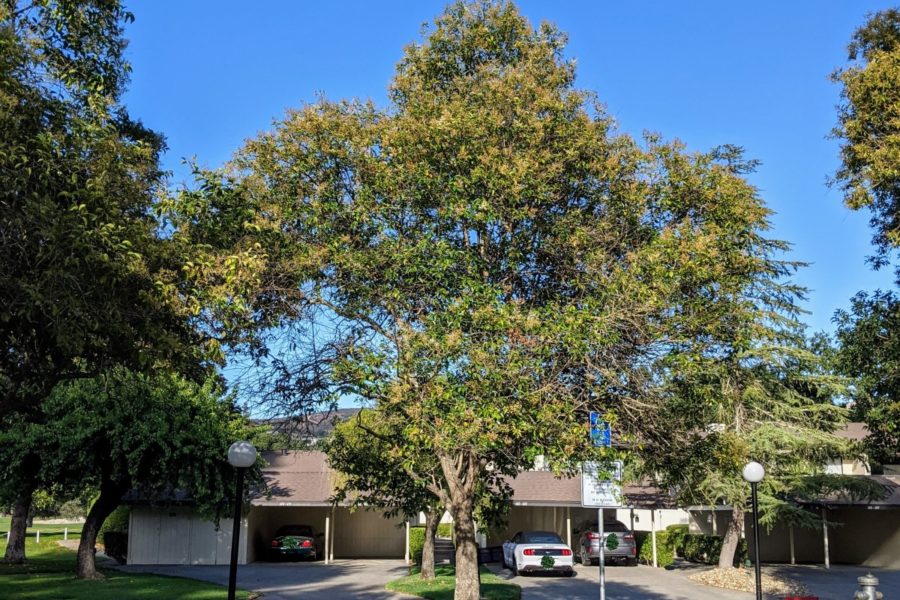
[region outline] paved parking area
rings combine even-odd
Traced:
[[[334,561],[330,566],[322,563],[256,563],[238,568],[238,587],[263,592],[265,600],[293,600],[315,598],[331,600],[353,600],[361,598],[376,600],[395,600],[406,597],[384,590],[385,583],[408,573],[401,560],[374,560],[355,559]],[[753,600],[753,594],[703,586],[689,580],[687,575],[703,567],[691,565],[681,569],[665,570],[641,565],[636,567],[607,566],[607,599],[612,600]],[[765,566],[765,570],[784,574],[805,583],[813,594],[821,600],[846,600],[853,597],[857,577],[870,571],[880,579],[879,590],[889,599],[900,598],[900,572],[834,565],[829,571],[820,566]],[[599,568],[575,564],[576,574],[572,577],[532,575],[512,577],[511,573],[496,564],[489,566],[503,578],[513,581],[523,588],[522,600],[596,600],[599,596]],[[226,566],[148,566],[119,567],[125,572],[149,572],[165,575],[192,578],[227,585],[228,571]]]
[[[609,566],[606,570],[608,600],[753,600],[753,594],[703,586],[688,579],[688,575],[705,567],[689,565],[682,569],[664,570],[641,565],[636,567]],[[871,571],[880,580],[879,589],[886,598],[900,598],[900,571],[871,569],[857,567],[835,566],[828,570],[820,566],[763,566],[766,571],[783,574],[806,584],[812,594],[822,600],[849,600],[857,589],[856,578]],[[513,578],[508,570],[501,570],[498,565],[493,569],[502,577],[513,581],[523,588],[522,600],[596,600],[599,596],[599,568],[575,564],[576,575],[572,577],[546,576],[520,576]]]
[[[702,586],[687,579],[687,574],[680,571],[670,571],[641,565],[636,567],[610,566],[606,567],[606,597],[610,600],[754,600],[751,594]],[[519,576],[510,579],[523,588],[522,600],[597,600],[599,596],[599,567],[575,564],[576,575],[571,577],[533,575],[529,576]],[[500,576],[509,579],[512,574],[507,570],[500,570]]]
[[[376,560],[354,559],[350,560],[338,560],[329,565],[319,562],[256,563],[240,566],[238,570],[237,584],[239,588],[263,592],[265,600],[289,600],[319,598],[330,600],[356,600],[362,598],[377,600],[396,600],[399,596],[384,589],[386,582],[408,574],[402,560]],[[145,572],[203,580],[224,585],[228,584],[228,566],[166,566],[142,565],[120,567],[125,572]]]

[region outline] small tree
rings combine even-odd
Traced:
[[[87,516],[78,550],[78,577],[99,578],[94,561],[94,547],[101,525],[129,491],[144,500],[166,502],[176,491],[187,493],[197,505],[199,512],[216,520],[232,497],[233,471],[225,459],[229,443],[254,434],[245,418],[236,413],[215,382],[200,386],[172,376],[149,378],[120,368],[94,379],[74,382],[58,387],[44,405],[45,425],[31,425],[19,443],[40,449],[39,482],[53,482],[64,490],[80,490],[90,484],[100,492]],[[21,472],[25,466],[16,457],[30,455],[20,453],[21,447],[8,447],[11,472]]]
[[[337,425],[323,445],[331,467],[340,472],[341,477],[335,491],[334,502],[350,501],[354,506],[386,508],[386,517],[402,513],[408,518],[424,513],[426,518],[421,570],[421,579],[434,579],[434,540],[444,508],[425,482],[430,481],[432,485],[443,486],[441,470],[434,457],[426,453],[403,457],[398,451],[400,446],[395,438],[398,427],[377,411],[363,409],[355,417]]]

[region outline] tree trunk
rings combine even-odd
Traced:
[[[435,539],[440,519],[440,511],[435,509],[430,509],[425,513],[426,517],[425,528],[425,536],[422,555],[420,578],[427,580],[435,578]]]
[[[456,586],[453,600],[480,600],[480,583],[476,534],[473,512],[473,503],[471,497],[462,499],[454,499],[451,505],[451,513],[453,517],[456,547]]]
[[[11,564],[22,564],[26,561],[25,541],[28,516],[31,506],[34,486],[28,485],[23,485],[19,496],[13,505],[9,535],[3,562]]]
[[[731,517],[728,527],[722,546],[720,553],[718,565],[719,568],[732,568],[734,564],[735,553],[739,542],[744,523],[744,511],[741,507],[733,506]]]
[[[115,486],[101,486],[101,494],[90,510],[83,527],[77,555],[77,577],[84,579],[102,579],[104,575],[96,570],[95,553],[95,546],[98,533],[105,520],[119,505],[125,490],[119,489]]]

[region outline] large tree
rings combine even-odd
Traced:
[[[139,369],[191,355],[192,335],[166,275],[181,268],[173,247],[157,234],[157,222],[150,210],[162,176],[157,160],[164,144],[161,137],[130,118],[118,101],[127,77],[121,25],[132,17],[116,1],[98,0],[2,0],[0,8],[0,266],[0,413],[34,410],[58,382],[94,375],[116,363]]]
[[[849,66],[834,73],[833,79],[842,85],[842,102],[839,108],[839,123],[833,134],[841,141],[841,166],[836,175],[836,180],[843,192],[846,204],[854,210],[866,207],[872,212],[871,221],[877,253],[874,262],[877,267],[887,263],[891,251],[900,244],[900,10],[893,8],[870,15],[865,24],[855,31],[848,49]]]
[[[835,369],[853,380],[850,395],[852,400],[851,413],[854,418],[867,423],[868,435],[864,443],[869,459],[880,464],[896,463],[900,454],[900,299],[894,292],[876,292],[871,294],[859,293],[853,298],[849,310],[840,310],[835,314],[837,347],[833,356]]]
[[[151,370],[164,364],[189,372],[200,372],[196,336],[175,286],[182,262],[175,245],[159,235],[158,224],[151,210],[162,176],[158,163],[164,140],[131,118],[118,101],[127,79],[122,26],[132,17],[116,0],[2,0],[0,8],[0,280],[0,419],[16,412],[31,420],[42,418],[41,404],[58,383],[92,377],[118,363],[137,370]],[[34,485],[28,467],[17,477],[19,496],[14,503],[14,529],[22,531]],[[6,560],[23,561],[24,546],[8,546]]]
[[[202,174],[200,186],[172,201],[175,234],[201,251],[188,267],[209,295],[206,312],[223,332],[236,330],[260,360],[277,365],[280,376],[271,388],[284,398],[359,397],[399,423],[405,451],[434,455],[445,485],[422,481],[454,517],[458,600],[479,598],[474,513],[484,491],[503,493],[503,483],[541,454],[558,469],[571,471],[591,452],[586,429],[587,412],[601,409],[624,430],[636,431],[654,374],[650,366],[676,343],[695,338],[732,307],[720,301],[720,287],[768,264],[757,257],[768,212],[741,173],[738,149],[727,147],[696,155],[652,135],[640,143],[619,132],[590,93],[574,88],[575,64],[563,59],[564,36],[548,23],[534,29],[508,1],[451,4],[419,43],[407,47],[390,88],[391,107],[383,111],[370,103],[322,101],[289,113],[271,132],[249,141],[226,171]]]
[[[142,501],[167,502],[176,494],[191,498],[201,513],[214,520],[228,511],[227,503],[233,496],[233,469],[226,461],[227,448],[234,440],[252,438],[254,431],[247,419],[235,411],[232,403],[214,380],[200,385],[169,375],[148,377],[122,369],[116,369],[92,379],[73,382],[58,386],[43,405],[45,424],[22,422],[19,426],[3,430],[0,435],[4,481],[0,494],[10,493],[26,468],[34,469],[32,475],[40,484],[56,486],[57,490],[79,492],[89,485],[100,492],[89,511],[78,548],[78,577],[97,578],[102,575],[95,569],[94,548],[99,528],[127,493]],[[252,479],[259,480],[259,471],[253,471]]]

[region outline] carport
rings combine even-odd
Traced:
[[[551,471],[525,471],[509,481],[513,489],[513,493],[507,528],[501,531],[492,532],[487,545],[499,545],[519,531],[530,530],[554,531],[570,546],[578,540],[573,531],[586,521],[596,522],[598,509],[581,507],[581,479],[573,477],[558,478]],[[675,508],[670,499],[656,488],[648,485],[626,485],[623,490],[623,507],[616,509],[604,509],[604,520],[620,520],[634,530],[651,532],[651,543],[655,547],[657,530],[670,524],[688,522],[687,512]]]
[[[284,525],[297,524],[309,525],[321,539],[326,565],[340,558],[409,558],[408,525],[402,518],[385,519],[383,511],[362,509],[353,510],[346,506],[333,506],[330,500],[334,493],[332,479],[334,474],[328,467],[325,455],[320,452],[267,452],[262,454],[268,465],[263,472],[268,487],[252,498],[249,512],[243,520],[238,560],[240,564],[264,560],[267,549],[278,528]],[[231,549],[231,519],[222,519],[217,530],[213,523],[198,516],[190,506],[174,507],[136,507],[131,511],[128,562],[137,565],[211,565],[228,563]]]

